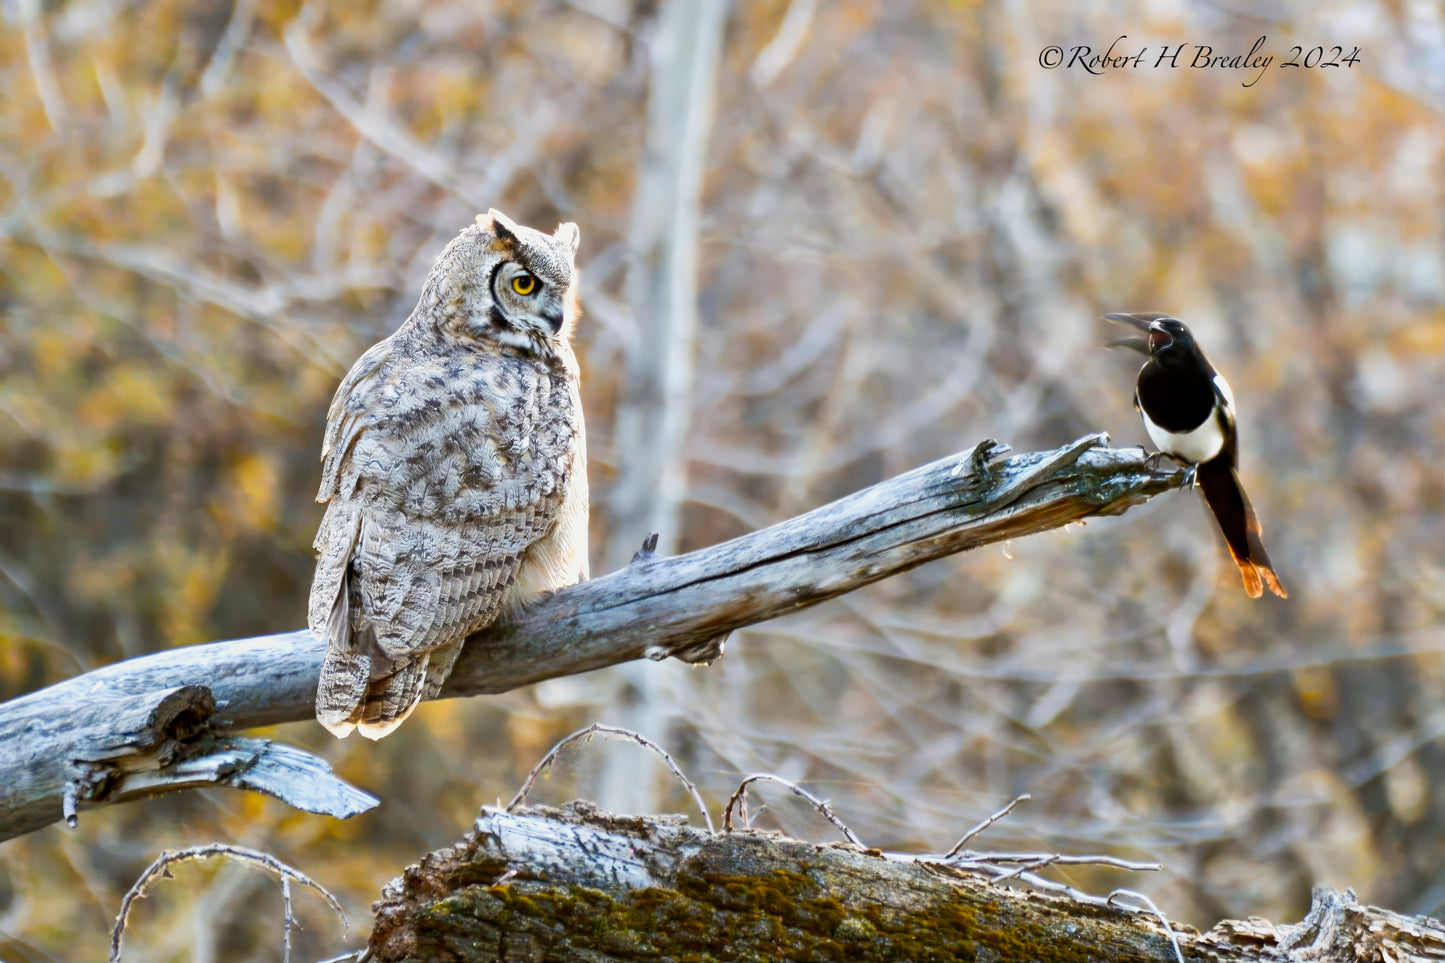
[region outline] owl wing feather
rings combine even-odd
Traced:
[[[491,440],[519,432],[523,419],[506,426],[495,410],[521,389],[534,398],[543,385],[528,385],[526,369],[492,386],[477,372],[480,388],[438,397],[407,390],[425,375],[425,359],[398,358],[409,365],[405,379],[388,369],[387,360],[398,356],[381,344],[364,355],[338,391],[328,418],[321,498],[330,502],[317,539],[318,565],[311,598],[310,625],[328,643],[316,699],[318,720],[339,737],[355,729],[377,740],[401,723],[424,697],[437,694],[461,651],[464,639],[497,618],[527,549],[554,528],[563,502],[563,481],[575,460],[575,447],[552,462],[524,455],[503,462]],[[525,438],[511,448],[527,449]]]
[[[331,731],[343,736],[351,731],[346,722],[354,713],[359,702],[358,693],[365,693],[371,674],[371,655],[357,644],[351,630],[351,592],[347,577],[351,558],[359,536],[362,514],[354,505],[334,501],[326,512],[316,538],[317,565],[311,591],[308,623],[313,633],[328,642],[318,685],[316,710],[318,719]]]
[[[341,482],[341,469],[364,424],[364,409],[350,400],[364,398],[370,393],[368,389],[392,354],[394,337],[385,339],[368,349],[357,361],[339,386],[329,407],[322,454],[323,471],[316,501],[327,502],[336,493]]]
[[[375,668],[364,699],[355,704],[346,722],[368,738],[379,739],[400,724],[423,699],[437,694],[462,650],[465,637],[496,620],[527,548],[550,529],[562,499],[549,495],[519,515],[487,516],[475,524],[439,526],[429,519],[396,519],[408,523],[414,547],[379,565],[357,564],[352,577],[364,611],[351,625],[371,633],[378,656],[372,663],[394,668],[378,678]],[[383,603],[369,611],[365,602],[371,598]]]

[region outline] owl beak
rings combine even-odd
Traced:
[[[553,312],[542,312],[541,316],[547,322],[551,329],[551,333],[555,335],[559,333],[565,320],[563,312],[559,311]]]

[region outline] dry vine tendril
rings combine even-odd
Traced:
[[[661,757],[675,776],[679,779],[696,804],[703,817],[709,832],[715,832],[709,811],[694,783],[684,775],[671,756],[656,743],[633,730],[598,723],[594,723],[565,737],[552,747],[542,759],[529,773],[524,783],[504,809],[508,812],[512,812],[523,803],[541,774],[554,763],[561,749],[575,741],[587,739],[596,734],[623,736],[649,749]]]
[[[169,866],[174,863],[201,860],[219,856],[235,859],[273,872],[281,879],[284,912],[283,923],[283,963],[291,963],[291,931],[297,924],[292,907],[290,884],[294,881],[312,889],[323,896],[342,921],[344,933],[349,932],[349,925],[341,904],[330,891],[301,872],[265,853],[230,844],[211,844],[173,852],[163,852],[141,875],[124,896],[112,933],[109,958],[109,963],[121,963],[122,942],[129,914],[135,900],[142,898],[149,883],[157,876],[170,877]]]

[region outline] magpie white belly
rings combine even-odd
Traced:
[[[1147,434],[1159,450],[1191,463],[1197,464],[1211,460],[1219,454],[1224,444],[1224,435],[1220,426],[1218,413],[1215,409],[1202,424],[1192,430],[1177,433],[1166,430],[1150,420],[1147,414],[1142,415]]]

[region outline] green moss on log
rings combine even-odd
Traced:
[[[487,841],[471,838],[468,846],[408,877],[428,895],[407,905],[402,939],[372,943],[378,960],[439,961],[675,961],[679,963],[790,960],[845,961],[1037,961],[1041,963],[1082,963],[1089,960],[1160,960],[1173,955],[1165,938],[1134,917],[1095,908],[1081,916],[1078,904],[1000,890],[970,879],[941,879],[917,866],[890,862],[849,847],[818,846],[754,832],[708,837],[683,828],[670,830],[672,844],[688,844],[665,885],[603,889],[531,878],[524,873],[503,880],[499,861],[486,861],[488,879],[477,879]],[[665,845],[668,841],[650,838],[647,845]]]

